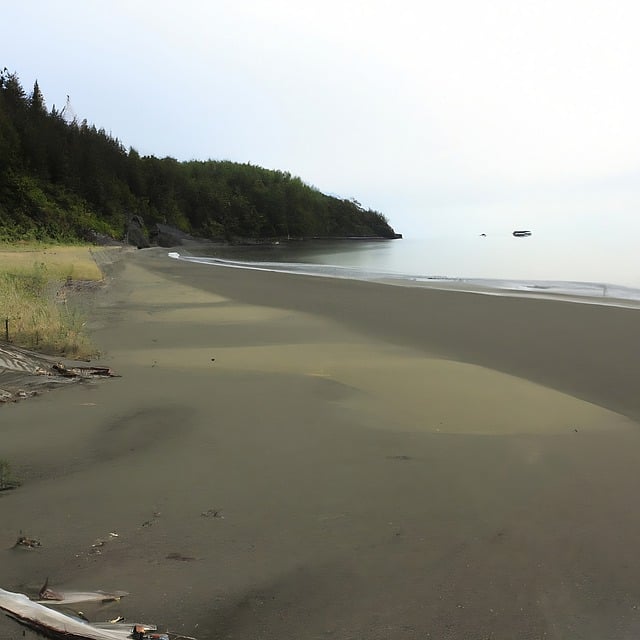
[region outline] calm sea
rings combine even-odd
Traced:
[[[489,233],[485,236],[467,232],[445,233],[424,238],[409,238],[391,241],[316,241],[292,242],[252,247],[204,247],[181,252],[182,258],[211,265],[272,270],[332,277],[389,281],[399,284],[477,290],[495,294],[506,293],[534,296],[558,295],[581,299],[598,298],[604,303],[614,303],[618,299],[640,302],[640,261],[637,249],[637,236],[620,229],[604,232],[598,229],[579,230],[568,228],[565,233],[546,233],[533,230],[531,237],[515,238],[510,231]]]

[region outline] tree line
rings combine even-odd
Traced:
[[[286,171],[269,170],[255,165],[213,160],[180,162],[170,157],[141,156],[134,148],[126,149],[118,139],[84,120],[80,123],[62,109],[48,108],[36,80],[30,95],[24,90],[18,76],[5,70],[0,73],[0,240],[37,239],[69,240],[87,239],[100,233],[118,239],[123,238],[128,221],[138,215],[150,229],[156,222],[169,225],[196,236],[220,240],[366,236],[393,238],[395,234],[382,213],[363,208],[357,201],[327,196]]]

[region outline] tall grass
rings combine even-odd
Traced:
[[[60,355],[70,358],[86,358],[94,352],[85,330],[86,318],[80,306],[69,301],[68,296],[58,294],[67,280],[76,281],[78,272],[87,279],[95,280],[101,277],[100,271],[91,259],[87,249],[90,265],[79,265],[75,261],[52,260],[38,252],[28,252],[37,260],[28,267],[24,265],[25,252],[14,253],[11,260],[0,260],[0,339],[6,339],[5,322],[7,322],[10,343],[46,353]],[[7,252],[0,256],[6,258]]]

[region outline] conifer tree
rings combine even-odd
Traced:
[[[30,106],[33,112],[40,115],[46,115],[47,111],[43,95],[39,87],[37,79],[34,84],[33,90],[30,99]]]

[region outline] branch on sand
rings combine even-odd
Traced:
[[[10,618],[50,638],[62,638],[73,640],[195,640],[189,637],[167,632],[158,632],[155,625],[139,623],[126,623],[119,617],[110,622],[91,623],[84,619],[66,614],[43,605],[64,604],[90,601],[119,600],[127,592],[74,592],[70,591],[56,592],[48,588],[48,580],[40,591],[39,597],[44,599],[38,602],[33,601],[23,594],[11,592],[0,588],[0,610],[4,611]]]
[[[109,367],[86,366],[75,364],[67,364],[17,346],[0,342],[0,403],[11,402],[34,395],[43,387],[49,387],[61,382],[71,382],[95,378],[118,377]]]

